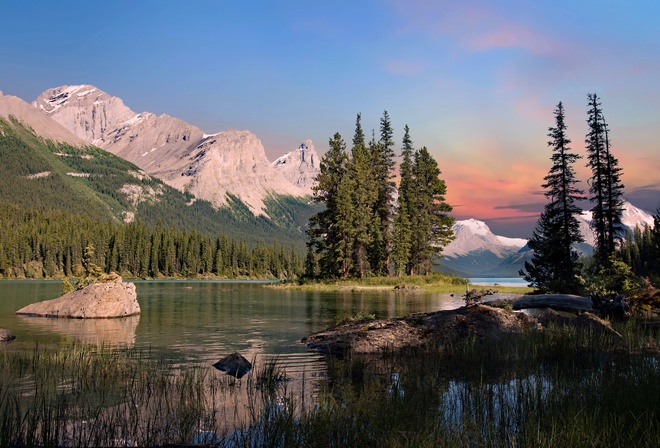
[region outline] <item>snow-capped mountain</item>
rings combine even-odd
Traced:
[[[450,244],[445,247],[442,253],[444,257],[439,260],[442,270],[468,277],[487,276],[516,277],[519,269],[524,265],[524,261],[532,255],[526,249],[527,240],[522,238],[511,238],[494,235],[485,222],[474,219],[469,219],[456,222],[453,227],[455,238]]]
[[[272,166],[266,157],[264,147],[254,134],[246,130],[227,130],[214,134],[206,134],[196,127],[176,118],[163,114],[158,116],[149,112],[136,113],[126,106],[121,99],[112,96],[91,85],[55,87],[44,92],[32,103],[35,108],[42,111],[83,140],[115,154],[133,163],[173,187],[193,194],[198,198],[208,200],[216,206],[227,205],[230,195],[240,198],[255,215],[264,214],[266,200],[273,195],[284,195],[300,197],[310,194],[309,187],[297,185],[295,176],[287,177]],[[309,169],[304,176],[311,175]]]
[[[519,238],[509,238],[493,234],[485,222],[473,219],[456,222],[453,227],[455,238],[443,251],[444,257],[439,262],[443,270],[470,277],[518,277],[518,271],[524,267],[524,262],[530,260],[533,253],[527,245],[527,239]],[[636,226],[643,227],[648,224],[653,227],[653,215],[625,201],[622,222],[628,229],[633,230]],[[577,246],[578,250],[587,255],[591,254],[594,242],[593,233],[589,226],[591,218],[591,212],[585,211],[579,218],[580,226],[585,242]]]
[[[632,231],[636,227],[642,228],[646,225],[653,227],[654,223],[653,216],[649,213],[636,207],[629,202],[624,200],[622,217],[621,222],[628,230]],[[595,242],[594,235],[590,225],[592,218],[592,211],[584,211],[578,218],[580,225],[580,230],[586,243],[593,247]]]
[[[456,222],[453,227],[455,238],[449,245],[444,248],[443,255],[456,257],[464,255],[477,250],[488,250],[500,256],[510,253],[511,251],[516,252],[527,244],[527,240],[520,238],[510,238],[494,235],[485,222],[474,219],[469,219]]]

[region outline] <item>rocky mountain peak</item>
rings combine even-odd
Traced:
[[[108,138],[108,134],[119,126],[136,115],[132,110],[125,106],[122,100],[112,96],[91,85],[75,85],[71,86],[62,86],[46,90],[32,103],[35,107],[44,111],[56,121],[80,138],[97,146],[104,147],[104,143]]]
[[[301,143],[297,149],[282,156],[273,162],[271,166],[281,173],[287,179],[295,185],[306,190],[311,194],[311,187],[315,184],[316,178],[320,170],[320,159],[314,148],[312,141],[308,139]]]
[[[36,109],[28,103],[17,97],[9,95],[3,95],[0,91],[0,116],[6,119],[12,116],[21,122],[32,128],[36,134],[46,139],[70,144],[74,146],[81,146],[86,144],[85,141],[77,137],[67,129],[49,117],[44,111]]]
[[[444,248],[443,255],[448,256],[461,256],[477,250],[486,250],[494,253],[500,255],[505,252],[517,251],[526,245],[527,240],[520,238],[510,238],[494,235],[485,222],[474,219],[466,219],[468,220],[457,221],[453,227],[455,238],[451,243]]]

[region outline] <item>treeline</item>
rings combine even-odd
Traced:
[[[643,228],[636,227],[632,232],[628,231],[619,249],[619,253],[623,261],[631,268],[632,272],[641,277],[650,277],[656,285],[660,283],[660,209],[653,215],[654,221],[654,227],[647,225]]]
[[[375,276],[429,274],[432,270],[434,260],[439,257],[444,246],[453,239],[453,218],[448,215],[453,208],[445,202],[446,183],[438,177],[441,173],[435,160],[425,147],[414,150],[407,125],[403,140],[399,190],[393,182],[394,156],[393,130],[386,110],[380,121],[380,136],[377,141],[374,134],[367,144],[361,124],[361,115],[358,113],[350,154],[341,135],[337,132],[329,141],[329,149],[321,160],[317,184],[314,188],[314,199],[326,208],[310,218],[308,232],[308,251],[305,263],[305,277],[337,278]]]
[[[250,245],[244,240],[231,239],[225,236],[213,236],[157,223],[154,227],[148,227],[139,221],[117,224],[59,210],[44,211],[30,210],[11,204],[0,204],[0,276],[7,278],[59,278],[73,276],[80,276],[84,273],[83,262],[86,247],[90,245],[94,247],[93,263],[99,266],[107,273],[116,272],[123,276],[134,278],[191,277],[244,278],[294,278],[301,273],[303,266],[299,252],[294,248],[285,248],[281,243],[267,244],[260,242]]]

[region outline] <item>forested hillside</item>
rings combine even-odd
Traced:
[[[266,248],[289,257],[297,258],[304,247],[304,226],[308,218],[319,208],[298,199],[286,197],[272,197],[267,204],[275,220],[260,216],[256,218],[238,198],[230,198],[231,206],[216,209],[207,202],[179,192],[146,174],[133,164],[95,147],[78,148],[43,140],[17,121],[0,119],[0,206],[2,210],[0,237],[0,274],[11,277],[22,274],[23,264],[33,262],[42,263],[45,276],[73,274],[87,242],[91,242],[96,249],[99,265],[131,276],[142,277],[213,274],[220,276],[271,276],[291,275],[293,269],[289,265],[284,275],[278,267],[262,268],[265,262],[252,266],[250,259],[253,253],[263,261],[269,257],[262,253]],[[174,256],[156,255],[156,247],[166,247],[171,241],[176,250]],[[151,252],[149,260],[140,254],[148,244]],[[198,249],[198,259],[194,262],[183,258],[193,256]],[[222,255],[223,261],[209,261],[209,250],[212,258]],[[277,241],[278,246],[271,246],[269,241]],[[189,250],[189,243],[199,248]]]
[[[298,250],[278,243],[268,244],[257,242],[251,247],[243,240],[230,239],[223,235],[214,237],[194,231],[180,230],[158,224],[151,230],[140,222],[116,224],[87,216],[58,210],[44,211],[27,210],[15,205],[1,204],[0,209],[0,276],[7,278],[57,278],[82,275],[84,270],[83,258],[86,252],[93,253],[90,261],[99,266],[106,272],[116,272],[127,277],[148,278],[171,277],[208,277],[231,278],[242,277],[265,278],[289,278],[298,275],[302,268],[301,258]]]

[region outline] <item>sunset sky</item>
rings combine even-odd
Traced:
[[[587,92],[599,94],[611,133],[613,155],[619,159],[627,199],[652,213],[660,206],[660,4],[657,0],[597,1],[402,0],[268,1],[23,1],[4,2],[0,14],[0,90],[30,102],[47,88],[70,84],[91,84],[123,100],[132,110],[171,114],[211,133],[230,128],[252,130],[261,140],[271,160],[311,138],[318,153],[326,152],[328,139],[337,131],[350,143],[357,113],[361,112],[363,128],[371,135],[385,109],[389,112],[399,143],[407,123],[416,147],[426,146],[436,158],[449,189],[447,197],[457,219],[474,218],[485,221],[498,235],[528,238],[545,201],[540,186],[550,167],[550,150],[547,146],[548,127],[553,125],[553,108],[563,101],[573,150],[583,155],[586,129]],[[582,159],[576,167],[584,189],[589,174]]]

